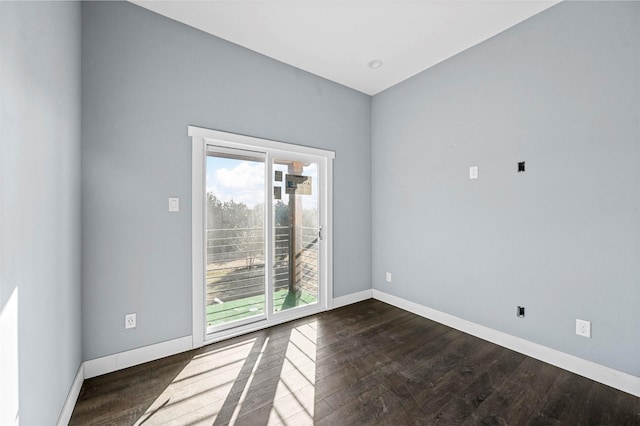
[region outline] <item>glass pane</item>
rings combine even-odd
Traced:
[[[274,284],[274,312],[310,305],[318,302],[318,248],[319,244],[318,191],[318,164],[283,160],[274,160],[273,184],[274,250],[273,278]]]
[[[206,163],[206,199],[207,203],[206,234],[206,322],[208,333],[210,328],[237,321],[265,315],[265,252],[264,205],[265,165],[263,159],[231,154],[209,154]]]

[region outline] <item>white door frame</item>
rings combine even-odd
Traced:
[[[219,131],[192,126],[188,126],[188,134],[192,139],[192,293],[193,322],[192,331],[194,348],[225,339],[323,311],[331,308],[333,267],[332,216],[332,185],[334,152]],[[320,198],[319,222],[323,230],[323,237],[319,255],[323,260],[319,274],[319,299],[317,304],[310,308],[293,309],[277,313],[269,319],[228,329],[207,335],[205,324],[205,268],[206,244],[204,232],[206,221],[205,193],[206,189],[206,158],[208,145],[219,147],[266,153],[267,159],[297,157],[309,158],[318,163]],[[272,204],[272,191],[267,191],[266,207]],[[268,224],[272,222],[272,212],[267,214]],[[271,178],[271,165],[264,168]],[[270,208],[265,208],[265,212],[270,212]]]

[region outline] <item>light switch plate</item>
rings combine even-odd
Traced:
[[[172,212],[178,212],[179,210],[179,198],[169,198],[169,211]]]
[[[473,166],[469,167],[469,179],[477,179],[478,177],[478,166]]]

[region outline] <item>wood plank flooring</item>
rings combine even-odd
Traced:
[[[640,399],[375,300],[370,300],[342,308],[85,381],[71,420],[70,425],[312,425],[640,425]]]

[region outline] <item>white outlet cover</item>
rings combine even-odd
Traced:
[[[469,167],[469,179],[477,179],[478,177],[478,166],[473,166]]]
[[[126,314],[125,317],[125,329],[137,328],[136,327],[136,314],[134,313],[130,313],[132,314]]]
[[[391,282],[392,280],[392,276],[390,272],[387,272],[386,275],[386,280],[387,282]]]
[[[584,337],[591,338],[591,323],[588,321],[577,319],[576,320],[576,334]]]
[[[178,212],[179,210],[179,198],[169,198],[169,211],[172,212]]]

